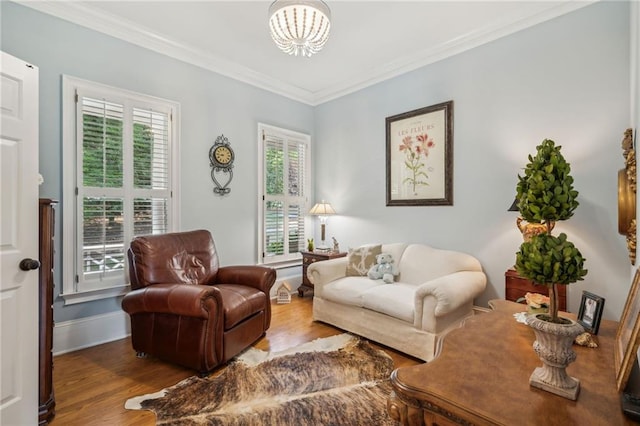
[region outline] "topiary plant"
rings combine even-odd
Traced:
[[[556,323],[562,322],[558,316],[558,285],[567,285],[583,279],[587,272],[583,267],[585,260],[579,250],[567,238],[566,234],[562,233],[557,237],[550,235],[553,222],[570,218],[579,204],[576,200],[578,193],[573,187],[573,179],[570,175],[570,165],[560,153],[561,146],[556,146],[553,140],[545,139],[537,148],[536,157],[529,156],[529,162],[526,166],[524,176],[518,175],[518,182],[516,187],[518,204],[521,216],[529,222],[546,224],[547,232],[532,237],[530,241],[523,243],[516,255],[516,270],[519,275],[530,280],[536,285],[544,285],[549,288],[549,321]]]

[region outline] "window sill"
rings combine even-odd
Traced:
[[[64,299],[64,305],[70,305],[105,299],[121,296],[125,294],[130,290],[129,284],[120,286],[101,289],[84,291],[73,293],[63,294],[59,295]]]
[[[298,259],[290,260],[278,262],[266,263],[258,264],[261,266],[270,267],[277,270],[300,266],[302,263],[302,259],[300,258]]]

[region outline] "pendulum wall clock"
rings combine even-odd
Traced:
[[[224,195],[229,193],[232,190],[228,187],[233,177],[233,172],[234,152],[231,147],[228,140],[224,135],[220,135],[216,139],[209,151],[209,155],[211,170],[211,177],[215,185],[214,192],[219,195]]]

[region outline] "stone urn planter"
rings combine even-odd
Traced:
[[[534,350],[543,363],[542,367],[537,367],[530,376],[529,382],[531,386],[550,392],[571,400],[576,400],[580,389],[580,380],[568,375],[566,371],[567,366],[576,359],[576,354],[572,347],[574,339],[584,331],[583,327],[575,321],[565,318],[560,318],[563,323],[553,323],[548,321],[549,315],[540,313],[527,315],[526,323],[534,330],[536,338],[533,344]]]

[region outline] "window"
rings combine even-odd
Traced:
[[[259,158],[261,159],[259,172],[260,188],[259,212],[260,240],[258,245],[260,261],[266,265],[301,259],[300,252],[305,249],[305,216],[308,209],[310,150],[310,136],[303,134],[262,124],[259,124]]]
[[[174,230],[178,203],[172,188],[177,187],[177,127],[179,104],[65,76],[63,82],[64,101],[63,110],[64,139],[63,144],[64,184],[63,237],[64,258],[63,273],[63,295],[66,303],[74,303],[122,294],[126,289],[128,280],[126,252],[130,241],[136,235],[165,233]]]

